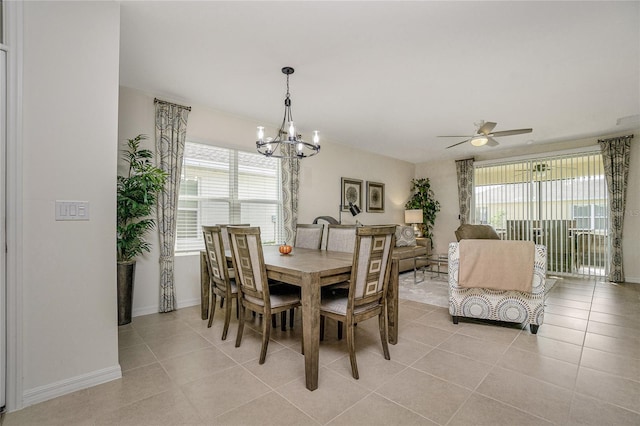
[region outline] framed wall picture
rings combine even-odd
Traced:
[[[367,188],[367,207],[366,205],[367,212],[384,212],[384,204],[385,198],[384,189],[385,185],[383,183],[371,182],[368,181],[366,186]]]
[[[341,177],[341,182],[342,192],[341,190],[342,197],[341,199],[342,211],[349,211],[349,204],[350,202],[356,205],[360,208],[363,206],[362,201],[362,192],[363,181],[361,180]]]

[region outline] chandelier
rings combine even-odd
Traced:
[[[289,90],[289,76],[294,73],[293,67],[284,67],[281,72],[286,75],[286,82],[287,90],[284,102],[285,106],[284,117],[276,138],[264,137],[264,127],[260,126],[257,127],[257,137],[256,146],[258,152],[268,157],[285,158],[304,158],[313,156],[319,153],[320,149],[318,131],[313,131],[313,143],[304,141],[301,134],[297,133],[295,128],[291,111],[291,102]]]

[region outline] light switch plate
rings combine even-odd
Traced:
[[[88,221],[90,217],[89,201],[66,201],[56,200],[55,205],[55,219],[58,221]]]

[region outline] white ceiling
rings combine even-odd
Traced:
[[[296,71],[290,79],[293,116],[309,140],[310,130],[319,130],[323,138],[415,163],[477,154],[479,150],[500,150],[530,143],[547,143],[606,134],[638,127],[640,111],[640,2],[432,2],[318,2],[122,1],[121,6],[121,84],[176,101],[203,105],[255,120],[256,124],[280,126],[286,79],[279,69],[291,65]],[[436,135],[472,135],[479,120],[497,121],[496,131],[533,127],[533,133],[499,138],[500,146],[475,148],[468,144],[445,150],[446,146],[465,139],[440,138]],[[618,118],[634,116],[630,124],[616,125]],[[246,147],[256,146],[251,138]]]

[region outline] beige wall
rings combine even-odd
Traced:
[[[598,139],[629,134],[633,133],[636,137],[632,140],[631,159],[624,231],[624,263],[626,279],[630,282],[640,283],[640,244],[637,238],[640,233],[640,192],[636,189],[640,181],[640,128],[635,131],[584,139],[547,144],[533,145],[491,153],[491,149],[481,148],[475,157],[476,161],[488,160],[538,154],[545,154],[551,152],[597,145]],[[459,225],[458,215],[457,180],[454,160],[422,163],[416,165],[416,178],[425,177],[430,178],[436,199],[441,203],[441,211],[437,217],[434,229],[434,243],[436,252],[447,252],[448,242],[455,241],[454,231]]]
[[[367,213],[365,209],[356,219],[365,224],[403,223],[404,205],[409,196],[410,182],[414,175],[414,164],[345,147],[325,139],[321,141],[322,150],[317,156],[303,160],[301,164],[299,204],[299,223],[311,223],[317,216],[328,215],[338,219],[340,199],[340,178],[345,177],[363,180],[363,192],[367,181],[385,183],[385,213]],[[179,103],[192,106],[187,128],[187,139],[244,150],[251,152],[255,150],[256,121],[205,108],[185,101],[173,100]],[[146,146],[153,149],[154,131],[154,95],[124,87],[120,87],[119,138],[120,143],[141,133],[151,136]],[[159,294],[158,238],[156,233],[149,240],[153,246],[153,251],[138,261],[134,294],[134,316],[157,311]],[[200,304],[199,261],[197,255],[178,255],[175,261],[175,279],[178,307]],[[342,215],[343,223],[355,223],[355,219],[347,212]],[[274,119],[283,111],[273,110]],[[276,133],[272,128],[267,130],[267,135]]]
[[[16,397],[26,405],[120,376],[116,302],[115,211],[116,155],[119,67],[119,4],[115,2],[24,2],[23,88],[22,109],[23,124],[21,177],[22,183],[22,225],[21,264],[22,316],[22,382],[23,394]],[[55,221],[55,200],[81,200],[90,202],[90,221]]]

